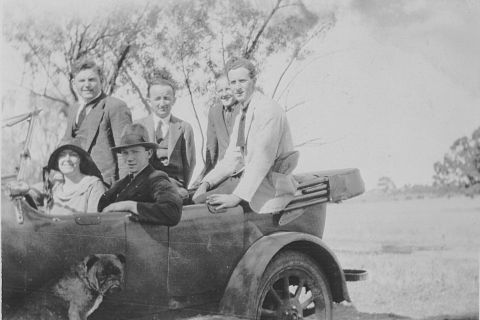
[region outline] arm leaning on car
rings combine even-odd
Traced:
[[[105,193],[100,201],[99,208],[102,212],[111,211],[130,211],[133,215],[131,219],[140,222],[144,222],[172,226],[177,225],[181,217],[182,207],[182,200],[175,186],[164,175],[154,174],[148,178],[149,182],[144,187],[137,190],[139,192],[143,192],[148,193],[146,198],[141,201],[137,201],[126,199],[122,201],[114,202],[117,197],[118,191],[113,188]],[[148,197],[148,201],[144,200]]]

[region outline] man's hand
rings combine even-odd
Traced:
[[[109,205],[102,210],[102,212],[121,211],[126,211],[130,212],[134,214],[138,214],[137,207],[137,203],[134,201],[119,201],[121,202],[116,202]]]
[[[196,202],[194,203],[200,203],[196,201],[199,199],[198,198],[202,196],[207,192],[210,187],[210,184],[207,182],[202,182],[192,197],[192,201]],[[204,202],[202,201],[201,201],[199,202]]]
[[[207,204],[211,205],[215,207],[215,210],[219,210],[225,208],[229,208],[234,207],[238,205],[242,199],[233,194],[214,194],[207,197]]]

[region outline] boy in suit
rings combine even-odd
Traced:
[[[149,163],[150,158],[159,145],[148,140],[148,135],[146,130],[141,124],[134,124],[126,127],[119,146],[112,148],[113,151],[121,153],[129,172],[127,176],[114,184],[111,189],[104,193],[99,202],[98,207],[98,211],[108,212],[109,211],[127,211],[132,213],[131,219],[136,221],[171,226],[177,225],[180,220],[182,209],[182,200],[175,185],[171,182],[165,173],[154,169]]]
[[[190,124],[172,115],[171,111],[175,101],[175,85],[169,80],[159,78],[152,81],[148,84],[147,95],[150,106],[153,112],[150,116],[140,119],[136,122],[141,124],[146,128],[149,135],[149,141],[157,143],[159,146],[151,159],[151,163],[154,168],[165,172],[179,188],[187,188],[191,178],[195,165],[196,160],[193,130]]]

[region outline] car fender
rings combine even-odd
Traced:
[[[253,303],[256,301],[257,289],[263,274],[272,258],[278,253],[283,250],[296,250],[306,254],[313,258],[324,273],[328,281],[332,296],[334,302],[350,301],[343,271],[335,255],[321,239],[315,236],[308,234],[296,232],[279,232],[261,238],[251,245],[239,262],[235,268],[229,280],[220,303],[220,313],[229,315],[243,316],[249,318],[255,317],[252,314],[254,307]],[[244,297],[254,297],[254,299],[247,299]]]

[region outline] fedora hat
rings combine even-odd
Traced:
[[[91,157],[90,154],[80,147],[74,144],[66,144],[60,146],[55,150],[52,153],[48,161],[46,169],[49,170],[54,170],[59,171],[58,164],[58,158],[60,154],[63,150],[71,150],[75,152],[79,155],[80,159],[80,172],[87,175],[95,176],[99,178],[103,181],[103,178],[100,171]]]
[[[148,137],[148,133],[146,129],[143,125],[137,123],[126,126],[121,136],[120,143],[119,145],[111,148],[112,151],[119,152],[123,149],[129,147],[138,146],[142,146],[146,148],[152,149],[156,149],[158,147],[158,143],[150,142]]]

